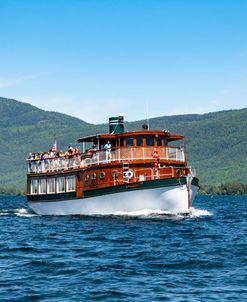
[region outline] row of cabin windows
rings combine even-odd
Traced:
[[[32,195],[39,194],[51,194],[58,193],[71,192],[75,191],[75,186],[76,182],[75,175],[71,175],[69,176],[64,176],[45,178],[39,178],[31,179],[30,192]]]
[[[145,136],[124,137],[111,142],[112,148],[125,147],[130,147],[155,146],[159,147],[166,146],[168,142],[167,139],[167,138],[168,137],[164,136],[147,135]],[[103,149],[105,144],[100,144],[100,149]],[[96,140],[95,143],[96,144],[97,144]]]
[[[131,147],[135,146],[139,147],[144,146],[158,146],[156,147],[166,146],[167,144],[167,138],[165,135],[164,137],[160,136],[154,137],[156,136],[138,136],[132,137],[120,138],[120,147]]]

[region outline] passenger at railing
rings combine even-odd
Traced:
[[[54,162],[55,154],[52,150],[51,148],[48,152],[47,157],[48,164],[49,168],[48,169],[52,171],[54,170]]]
[[[59,153],[59,167],[60,169],[64,169],[66,166],[66,158],[65,160],[66,153],[61,150]]]
[[[45,165],[45,153],[43,153],[45,152],[41,153],[40,157],[39,172],[43,172],[42,173],[46,172]]]
[[[34,165],[35,153],[29,153],[29,155],[27,159],[28,161],[28,171],[31,172],[35,172]]]
[[[86,150],[86,157],[91,158],[96,154],[97,148],[96,150],[96,145],[93,145],[92,148],[91,148],[88,150]]]
[[[80,151],[77,145],[74,150],[74,160],[73,164],[75,167],[79,167],[80,165],[81,160]]]
[[[108,142],[104,145],[104,147],[106,154],[106,160],[109,161],[110,161],[112,156],[111,155],[111,146],[110,141],[106,141]]]
[[[54,152],[53,166],[54,170],[58,170],[60,166],[60,161],[59,152]]]
[[[50,153],[46,152],[44,154],[44,162],[46,171],[50,169],[50,161],[49,154]]]
[[[77,145],[74,150],[74,154],[76,155],[80,155],[80,151]]]
[[[66,153],[66,159],[68,159],[68,168],[72,168],[73,166],[74,148],[73,150],[72,145],[71,147],[69,144],[68,149]]]
[[[154,175],[155,179],[159,179],[160,177],[160,168],[161,166],[160,165],[159,158],[157,158],[154,164]]]

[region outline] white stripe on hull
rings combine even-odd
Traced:
[[[186,185],[176,186],[157,188],[152,189],[134,190],[126,192],[122,192],[83,199],[79,199],[56,201],[52,202],[52,201],[47,202],[43,201],[39,202],[29,202],[30,207],[38,214],[43,215],[102,215],[113,214],[117,212],[128,212],[137,211],[145,209],[158,210],[179,210],[184,212],[188,211],[188,193]],[[191,205],[198,191],[197,186],[191,185]]]

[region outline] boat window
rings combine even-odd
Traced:
[[[167,136],[164,136],[164,145],[165,147],[168,143],[167,140]]]
[[[55,193],[55,178],[48,178],[47,181],[47,192],[48,194]]]
[[[127,137],[126,140],[126,147],[130,147],[134,145],[134,138],[131,137]]]
[[[31,194],[37,194],[38,192],[38,180],[36,179],[31,179]]]
[[[39,185],[39,194],[46,194],[46,180],[44,177],[43,179],[39,179],[38,181]]]
[[[163,137],[159,136],[155,138],[157,139],[156,140],[157,146],[162,146],[162,138]]]
[[[97,175],[95,174],[97,173],[93,173],[92,175],[91,173],[91,180],[96,180]]]
[[[67,183],[67,190],[68,192],[73,191],[75,191],[75,175],[70,175],[72,176],[68,176],[66,177]]]
[[[152,136],[147,136],[146,139],[146,145],[149,146],[154,146],[154,137]]]
[[[106,174],[104,174],[106,173],[102,171],[101,173],[100,171],[99,177],[101,180],[105,179]]]
[[[120,147],[124,147],[124,139],[122,137],[120,140]]]
[[[58,194],[60,192],[65,192],[65,177],[57,177],[56,181],[57,185],[57,190]]]
[[[136,139],[136,145],[139,146],[143,146],[143,137],[141,136],[137,136]]]

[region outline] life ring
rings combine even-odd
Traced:
[[[131,179],[132,178],[134,174],[132,170],[128,170],[130,171],[124,172],[124,177],[129,178],[127,179]]]
[[[159,158],[159,151],[158,150],[154,150],[152,153],[152,157],[156,159]]]

